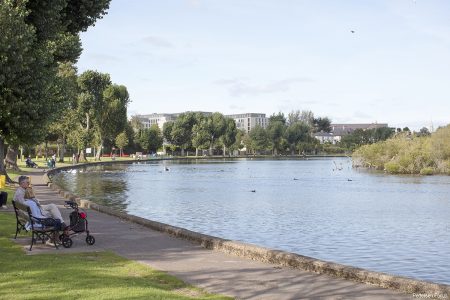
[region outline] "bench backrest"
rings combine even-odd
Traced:
[[[13,200],[14,201],[12,201],[15,212],[17,222],[22,225],[25,226],[26,222],[30,222],[30,209],[27,205],[17,202]]]

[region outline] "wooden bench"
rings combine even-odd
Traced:
[[[31,245],[29,251],[31,251],[34,244],[40,239],[44,244],[48,239],[53,240],[53,244],[57,250],[58,246],[56,240],[58,238],[58,234],[60,230],[60,221],[52,218],[39,218],[32,216],[30,207],[26,205],[13,201],[12,202],[16,217],[16,229],[15,240],[17,236],[22,230],[27,231],[31,231],[32,235]]]

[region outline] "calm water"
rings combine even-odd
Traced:
[[[81,196],[85,196],[99,203],[112,206],[135,215],[207,234],[283,250],[343,264],[431,281],[450,284],[450,176],[396,176],[351,169],[351,159],[343,158],[309,160],[271,160],[171,161],[97,167],[61,173],[54,178],[55,182]]]

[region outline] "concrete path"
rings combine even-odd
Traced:
[[[95,246],[88,246],[85,242],[85,234],[73,238],[73,246],[69,249],[61,248],[57,250],[49,246],[43,245],[33,246],[32,254],[55,252],[62,253],[109,250],[129,259],[138,261],[174,275],[188,283],[201,287],[210,292],[219,293],[241,299],[396,299],[413,299],[412,295],[406,295],[390,290],[312,273],[249,260],[202,248],[187,241],[176,238],[121,219],[91,210],[86,210],[88,216],[89,228],[96,241]],[[63,208],[64,199],[46,186],[40,186],[41,182],[40,176],[32,176],[32,182],[38,198],[44,203],[50,202],[60,205],[66,220],[71,210]],[[24,247],[29,245],[29,238],[20,240]]]

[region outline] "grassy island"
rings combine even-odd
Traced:
[[[450,175],[450,125],[440,128],[430,135],[421,136],[409,133],[402,132],[387,140],[363,146],[357,149],[353,154],[353,166],[358,167],[374,168],[385,171],[392,174],[420,174],[424,175],[441,174],[445,174]]]

